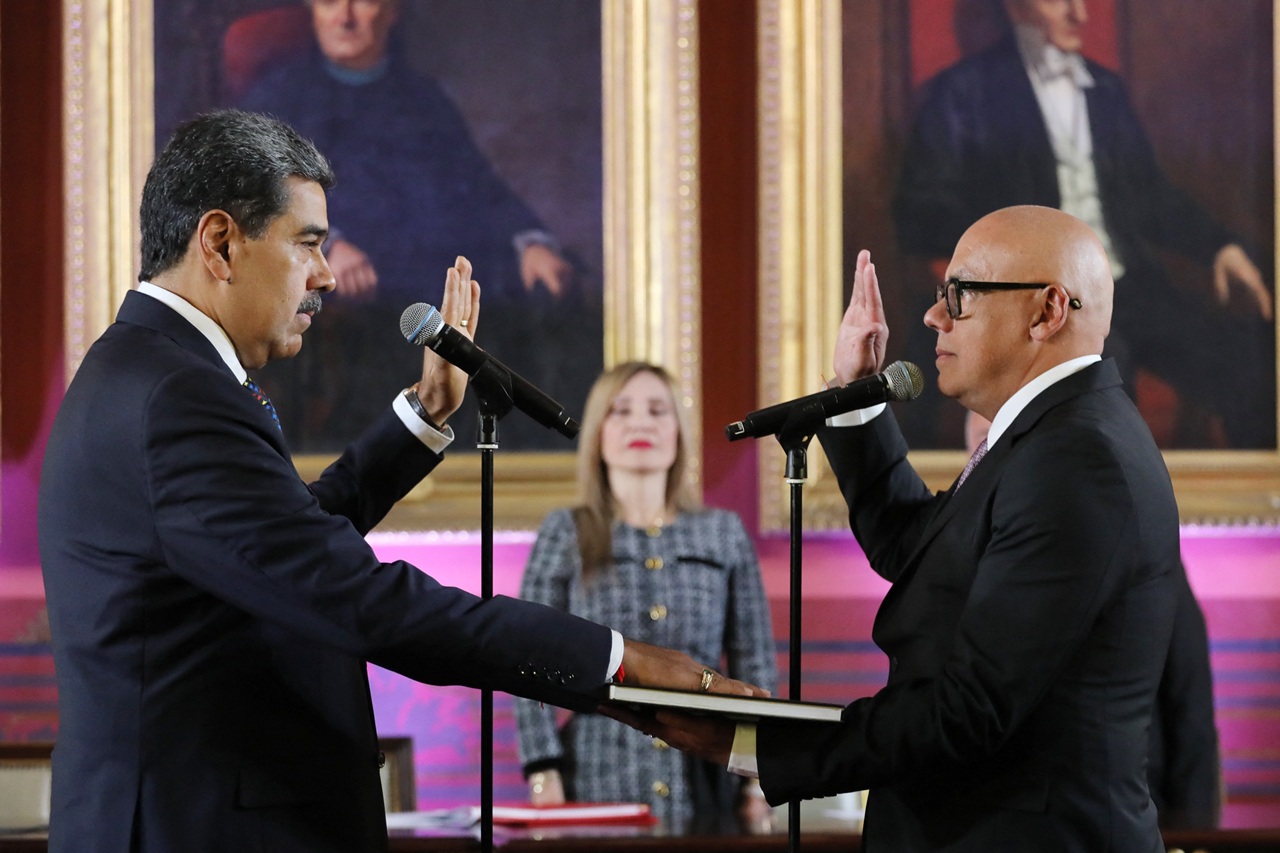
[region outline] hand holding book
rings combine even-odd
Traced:
[[[661,709],[653,713],[635,710],[633,706],[602,704],[599,709],[600,713],[622,722],[651,736],[660,738],[671,746],[696,755],[718,766],[727,767],[731,754],[737,723],[732,718],[706,715],[696,715]]]
[[[732,748],[738,722],[777,719],[799,722],[839,722],[844,711],[841,705],[772,699],[765,696],[731,695],[638,687],[621,683],[603,687],[600,712],[653,736],[661,738],[674,747],[691,752],[713,762],[727,765]]]
[[[699,664],[685,653],[627,639],[625,643],[621,672],[626,671],[625,684],[608,686],[614,690],[630,688],[666,688],[652,692],[668,697],[698,697],[709,699],[712,694],[740,697],[768,698],[767,690],[721,675],[709,667]],[[640,712],[614,704],[603,704],[598,711],[650,735],[661,738],[673,747],[688,751],[723,765],[727,764],[733,743],[735,723],[729,718],[695,717],[666,710]],[[607,702],[617,697],[605,695]]]

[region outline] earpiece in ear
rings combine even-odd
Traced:
[[[1072,297],[1069,301],[1069,306],[1073,309],[1079,309],[1083,306],[1081,302],[1077,297]]]

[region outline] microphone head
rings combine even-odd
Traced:
[[[896,361],[887,367],[883,372],[891,398],[896,401],[903,401],[916,399],[924,391],[924,380],[922,372],[918,366],[913,363],[905,361]]]
[[[443,319],[438,311],[432,306],[426,303],[416,303],[406,308],[402,315],[400,321],[400,329],[403,336],[411,343],[422,346],[428,345],[438,337],[444,325]]]

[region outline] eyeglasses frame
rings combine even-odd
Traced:
[[[939,283],[935,289],[935,302],[942,301],[951,320],[958,320],[963,316],[962,295],[964,290],[985,291],[1008,291],[1042,289],[1053,285],[1048,282],[1000,282],[974,281],[952,278]],[[1068,305],[1073,309],[1080,309],[1083,303],[1076,297],[1070,297]],[[953,289],[955,293],[955,307],[953,311],[949,294]]]

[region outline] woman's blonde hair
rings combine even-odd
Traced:
[[[693,510],[700,506],[690,474],[691,442],[687,410],[680,402],[674,380],[662,366],[638,361],[630,361],[618,365],[603,373],[594,383],[586,401],[577,459],[578,472],[579,504],[574,511],[584,576],[590,577],[593,573],[607,568],[612,560],[611,531],[617,512],[602,451],[602,428],[615,399],[625,385],[637,374],[647,372],[659,378],[670,392],[677,425],[677,445],[675,458],[667,476],[666,503],[677,511]]]

